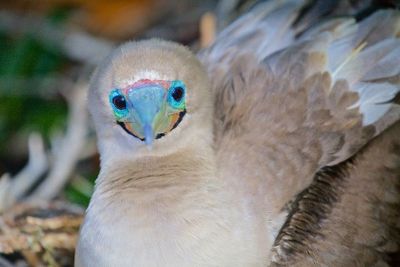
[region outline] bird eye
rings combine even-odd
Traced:
[[[171,95],[174,100],[178,102],[180,102],[182,100],[184,92],[184,89],[181,87],[175,87],[173,90]]]
[[[112,102],[115,107],[120,110],[122,110],[126,109],[126,101],[124,96],[120,95],[117,95],[112,98]]]
[[[115,89],[110,92],[109,99],[110,104],[113,110],[113,112],[117,120],[121,120],[125,118],[129,113],[129,111],[127,107],[127,102],[124,95],[121,93],[119,89]]]
[[[184,102],[185,94],[185,87],[182,81],[177,80],[173,82],[172,85],[169,90],[168,95],[168,101],[172,108],[173,107],[175,109],[184,109],[185,107],[185,100]]]

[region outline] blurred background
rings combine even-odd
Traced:
[[[257,1],[250,0],[34,0],[0,0],[0,215],[0,266],[71,266],[76,234],[84,208],[88,205],[99,166],[95,135],[87,113],[85,100],[89,79],[94,68],[112,48],[124,41],[155,37],[176,41],[191,46],[194,52],[209,45],[217,32]],[[382,7],[399,7],[399,0],[376,1],[338,0],[310,1],[310,8],[324,8],[326,17],[344,14],[362,16]]]

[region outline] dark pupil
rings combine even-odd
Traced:
[[[120,95],[113,97],[113,103],[115,106],[117,108],[121,110],[126,108],[126,102],[124,97]]]
[[[172,96],[175,101],[180,101],[182,99],[183,95],[183,89],[180,87],[176,87],[173,92],[172,95]]]

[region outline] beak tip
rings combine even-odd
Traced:
[[[152,127],[148,124],[147,123],[144,127],[144,141],[147,147],[150,149],[152,148],[153,140],[154,139],[153,135],[153,131]]]

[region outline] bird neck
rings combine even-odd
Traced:
[[[204,259],[210,257],[215,260],[217,266],[234,266],[225,263],[223,259],[231,259],[237,252],[239,248],[250,248],[251,256],[255,249],[251,246],[243,246],[243,240],[252,240],[258,238],[249,239],[248,234],[251,228],[251,222],[243,219],[243,213],[237,204],[237,197],[223,184],[224,180],[217,177],[213,149],[209,146],[191,146],[168,155],[157,157],[142,157],[113,166],[103,166],[100,174],[96,183],[96,188],[82,226],[80,243],[82,247],[94,246],[97,251],[111,251],[110,255],[125,255],[132,261],[139,262],[147,262],[146,255],[151,255],[151,260],[158,266],[164,266],[166,261],[158,255],[165,255],[171,258],[166,262],[172,262],[177,259],[188,260],[191,264],[180,262],[172,266],[193,266],[201,262],[205,265]],[[104,257],[110,254],[102,253],[94,257]],[[222,252],[228,256],[222,258],[220,248],[224,248]]]
[[[108,205],[107,203],[123,201],[125,203],[142,203],[148,206],[152,204],[157,205],[161,202],[165,205],[174,205],[174,203],[170,203],[173,199],[179,202],[178,198],[185,198],[187,194],[199,193],[208,194],[217,187],[219,182],[215,175],[216,171],[214,153],[211,146],[199,145],[193,144],[193,145],[170,154],[161,156],[146,156],[124,161],[117,164],[107,165],[103,164],[102,168],[96,183],[96,188],[93,198],[94,201],[103,202],[104,205]]]

